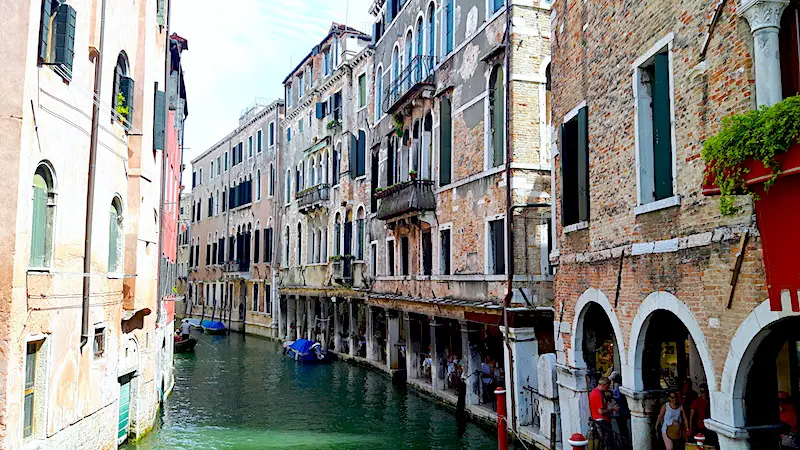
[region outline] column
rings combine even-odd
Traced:
[[[514,396],[515,411],[509,412],[516,415],[516,421],[511,420],[518,425],[530,425],[533,417],[529,397],[524,388],[527,386],[538,390],[538,380],[536,366],[538,358],[538,343],[536,339],[534,328],[508,328],[500,326],[502,333],[508,333],[508,338],[512,354],[509,355],[509,347],[504,345],[504,354],[506,373],[505,381],[507,393]],[[509,400],[509,410],[512,404]]]
[[[348,311],[349,317],[349,335],[348,339],[350,339],[349,354],[351,356],[355,356],[357,352],[357,347],[359,339],[357,335],[358,330],[356,305],[354,303],[352,299],[348,300],[349,306]]]
[[[460,326],[462,342],[462,356],[463,378],[466,384],[466,404],[471,405],[475,405],[479,403],[480,395],[480,376],[475,372],[479,372],[481,365],[481,360],[480,351],[478,345],[480,336],[477,328],[470,328],[469,322],[464,321],[460,321]]]
[[[782,92],[780,58],[779,51],[779,26],[782,13],[788,4],[788,0],[743,0],[739,12],[749,23],[754,42],[753,43],[757,106],[770,106],[782,100]]]
[[[629,407],[631,411],[631,425],[632,445],[634,449],[643,448],[651,448],[655,424],[660,406],[662,391],[634,391],[622,385],[620,392],[627,397]]]
[[[373,327],[374,323],[373,312],[373,308],[370,304],[365,306],[366,328],[366,358],[371,361],[378,359],[375,356],[375,340]]]
[[[321,306],[321,320],[319,324],[323,341],[321,345],[325,348],[327,348],[330,341],[329,336],[331,328],[329,322],[330,317],[329,312],[329,302],[321,296],[318,300]]]
[[[412,379],[419,378],[420,374],[421,362],[419,357],[420,351],[420,322],[417,318],[413,318],[409,313],[404,313],[406,336],[406,362],[407,378]]]
[[[432,362],[431,377],[432,386],[434,390],[440,390],[444,389],[445,383],[445,379],[446,363],[444,355],[444,344],[445,340],[441,338],[441,343],[438,341],[443,329],[442,323],[437,321],[436,317],[431,317],[430,322],[431,358]]]
[[[399,370],[399,364],[400,350],[397,344],[398,344],[400,336],[400,316],[399,311],[393,310],[387,310],[387,336],[386,343],[387,367],[390,371]]]
[[[588,402],[588,394],[586,377],[587,369],[579,369],[559,364],[557,366],[558,392],[561,420],[562,442],[567,442],[573,433],[580,433],[588,437],[590,412]]]
[[[719,441],[719,448],[722,450],[750,450],[750,446],[748,441],[749,435],[746,429],[731,426],[712,419],[707,419],[705,422],[707,429],[716,433]]]
[[[276,301],[277,307],[273,306],[273,317],[278,319],[274,322],[277,326],[275,333],[276,339],[280,340],[284,340],[285,323],[285,319],[282,310],[282,304],[283,300],[281,295],[277,295],[273,297]]]
[[[296,330],[296,317],[297,303],[295,297],[287,297],[287,309],[286,332],[286,339],[291,341],[297,339]]]
[[[317,326],[316,307],[316,299],[312,297],[306,297],[306,318],[307,322],[306,329],[306,333],[307,339],[312,340],[312,341],[316,340],[316,335],[315,330]]]
[[[295,322],[295,339],[301,339],[305,337],[304,328],[305,328],[304,307],[304,303],[303,299],[299,296],[295,296],[296,309]]]
[[[332,307],[333,322],[334,344],[334,352],[342,352],[342,328],[341,330],[342,324],[339,313],[339,304],[336,297],[331,297]],[[338,300],[341,302],[341,299]]]

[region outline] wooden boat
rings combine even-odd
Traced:
[[[227,334],[227,328],[223,322],[215,321],[205,320],[201,322],[201,326],[204,332],[211,335],[223,335]]]
[[[332,359],[326,350],[322,347],[320,343],[304,339],[299,339],[295,341],[288,341],[283,344],[285,354],[296,361],[312,363],[321,363],[330,362]]]
[[[190,337],[187,339],[183,339],[179,336],[174,336],[174,353],[180,353],[193,351],[198,341],[195,337]]]

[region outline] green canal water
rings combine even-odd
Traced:
[[[194,333],[199,340],[194,354],[175,354],[175,389],[165,404],[156,429],[137,443],[123,447],[130,449],[281,449],[372,449],[427,448],[494,449],[496,445],[496,433],[471,423],[458,425],[454,411],[403,387],[394,386],[387,376],[365,368],[338,361],[328,365],[302,365],[282,355],[279,343],[250,336],[244,342],[241,335],[211,336]]]

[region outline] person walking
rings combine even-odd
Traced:
[[[602,448],[607,449],[614,449],[615,445],[613,435],[613,430],[611,420],[612,413],[617,411],[618,407],[613,405],[609,406],[605,398],[605,393],[610,390],[610,380],[604,377],[599,379],[596,387],[589,393],[589,405],[592,419],[600,439]]]
[[[678,401],[678,393],[673,390],[669,392],[669,401],[662,406],[656,425],[656,431],[661,433],[665,446],[665,450],[673,450],[677,443],[681,442],[684,438],[687,431],[688,421],[684,410]]]
[[[180,336],[182,340],[187,340],[190,336],[190,334],[191,326],[188,319],[183,319],[181,323],[180,330]]]

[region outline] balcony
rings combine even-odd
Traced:
[[[308,214],[319,209],[325,209],[329,200],[330,194],[330,189],[328,184],[320,184],[303,190],[295,194],[295,198],[298,203],[298,208],[301,213]]]
[[[250,261],[242,259],[237,259],[223,263],[223,271],[230,274],[246,272],[250,272]]]
[[[433,190],[434,181],[426,180],[411,180],[394,185],[374,195],[380,200],[377,216],[378,220],[389,220],[409,214],[435,210],[436,202]]]
[[[333,261],[332,271],[334,280],[341,284],[351,284],[353,279],[352,270],[352,258],[348,257],[342,257],[341,259]]]
[[[433,56],[420,55],[413,58],[410,63],[401,71],[397,77],[386,89],[384,94],[383,109],[387,114],[393,113],[409,101],[419,97],[422,93],[426,91],[426,87],[434,88],[435,84],[434,70],[435,60]]]

